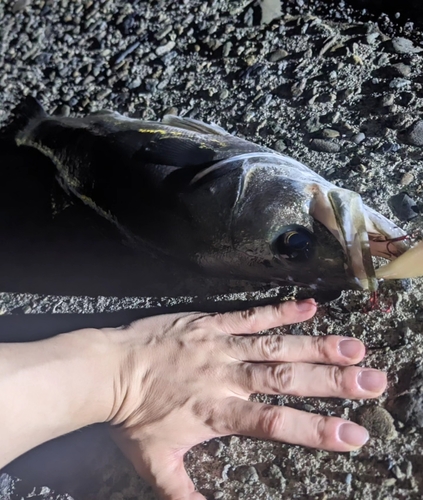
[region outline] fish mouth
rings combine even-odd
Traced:
[[[313,193],[313,200],[310,207],[310,215],[324,225],[332,233],[342,246],[346,257],[346,270],[350,275],[353,281],[353,287],[365,290],[377,291],[379,279],[388,279],[390,263],[375,269],[372,257],[382,257],[392,261],[407,252],[409,245],[405,240],[406,234],[393,223],[377,212],[364,205],[360,195],[351,191],[339,188],[324,190],[315,184],[312,189]],[[393,279],[401,279],[397,273]]]

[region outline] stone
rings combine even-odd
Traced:
[[[359,414],[358,422],[368,430],[371,437],[387,440],[391,440],[397,437],[397,432],[394,424],[394,420],[390,413],[381,406],[367,406],[362,408]]]
[[[419,120],[413,124],[401,134],[403,140],[407,143],[414,146],[423,146],[423,120]]]
[[[281,0],[260,0],[261,14],[261,24],[269,24],[274,20],[280,18],[282,15]]]
[[[282,49],[277,49],[277,50],[271,53],[269,57],[269,61],[272,62],[277,62],[287,57],[288,56],[288,52],[286,50]]]
[[[310,141],[309,147],[312,149],[316,151],[330,153],[336,153],[340,151],[340,145],[334,142],[322,139],[316,138]]]
[[[411,54],[418,53],[423,51],[423,49],[418,47],[415,47],[413,42],[409,39],[402,37],[396,37],[392,39],[392,45],[395,52],[402,54]]]

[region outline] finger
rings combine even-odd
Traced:
[[[231,398],[222,410],[221,419],[226,422],[225,434],[238,434],[260,439],[277,441],[331,451],[345,452],[357,449],[365,444],[369,436],[366,429],[356,424],[337,417],[328,417],[304,412],[287,407],[281,407],[246,401],[236,398]]]
[[[183,463],[183,452],[176,452],[160,446],[150,447],[139,441],[133,439],[129,439],[122,435],[119,431],[115,430],[113,434],[116,442],[133,465],[138,474],[150,483],[160,499],[165,500],[205,500],[205,497],[195,490],[195,486],[188,476]]]
[[[236,366],[232,366],[232,376],[227,378],[234,383],[234,392],[240,393],[239,389],[246,394],[258,393],[291,395],[305,397],[332,397],[353,399],[372,398],[380,396],[386,388],[387,382],[386,374],[377,370],[358,367],[341,367],[333,365],[320,365],[305,363],[287,363],[271,364],[241,363]]]
[[[227,345],[225,352],[236,359],[245,361],[268,362],[300,362],[334,364],[344,365],[355,364],[361,361],[365,354],[365,345],[358,340],[346,337],[334,336],[324,336],[278,335],[262,335],[260,336],[231,336],[223,337],[222,341]]]
[[[282,303],[252,308],[246,310],[221,314],[217,314],[211,318],[217,328],[226,333],[233,334],[243,334],[254,333],[279,326],[302,322],[312,317],[316,311],[316,305],[314,299],[308,299],[303,301],[289,301]]]

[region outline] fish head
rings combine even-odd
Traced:
[[[281,285],[292,284],[320,289],[363,289],[373,291],[377,289],[378,284],[372,256],[380,256],[391,259],[405,252],[409,246],[401,239],[405,233],[389,220],[364,205],[360,195],[352,191],[337,187],[295,160],[275,154],[250,155],[245,155],[242,179],[237,198],[232,210],[231,229],[232,246],[235,251],[231,264],[238,274],[246,272],[259,280]]]

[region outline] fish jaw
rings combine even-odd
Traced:
[[[310,188],[313,193],[313,200],[310,207],[310,214],[327,228],[336,238],[342,246],[346,256],[346,265],[354,281],[360,289],[372,291],[376,291],[378,287],[378,279],[384,273],[375,269],[372,257],[383,257],[390,260],[396,259],[410,248],[404,238],[407,234],[399,228],[391,221],[372,209],[364,205],[360,195],[351,191],[332,186],[329,190],[326,186],[314,185]]]

